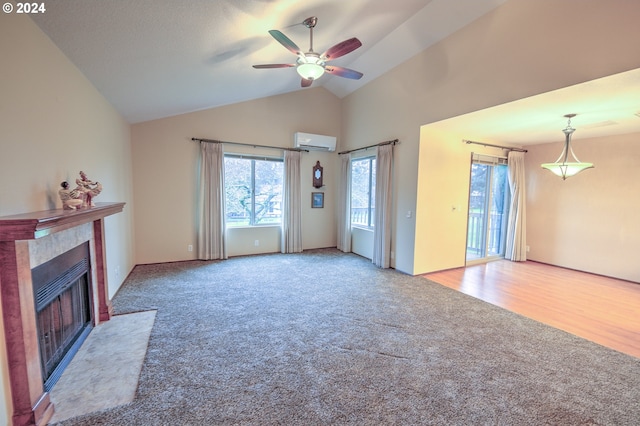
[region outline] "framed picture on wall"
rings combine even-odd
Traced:
[[[311,207],[314,208],[323,208],[324,206],[324,193],[322,192],[312,192],[312,200]]]

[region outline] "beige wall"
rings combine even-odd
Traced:
[[[417,192],[418,158],[436,157],[444,148],[420,144],[420,126],[574,84],[640,67],[640,56],[619,54],[637,50],[636,43],[640,38],[640,26],[636,24],[640,11],[640,2],[617,0],[605,2],[597,0],[511,0],[463,29],[378,78],[343,100],[343,124],[342,138],[347,149],[398,137],[402,143],[395,148],[394,196],[395,200],[392,245],[396,269],[411,274],[423,271],[416,267],[416,259],[428,263],[429,253],[416,252],[416,229],[415,214],[418,198],[425,196]],[[451,177],[449,170],[441,170],[439,174],[424,182],[423,191],[430,185],[440,185]],[[441,199],[442,203],[420,205],[420,209],[450,209],[449,201]],[[457,253],[450,259],[437,259],[437,265],[459,265],[460,257]]]
[[[640,133],[601,138],[583,139],[572,142],[574,150],[580,160],[594,163],[595,168],[583,171],[578,175],[564,180],[541,168],[540,163],[554,161],[562,150],[563,143],[544,144],[526,148],[530,151],[525,156],[527,175],[527,243],[530,248],[529,259],[584,271],[640,282],[640,268],[638,258],[640,251],[640,223],[638,219],[640,208]]]
[[[81,74],[26,16],[0,14],[0,150],[0,216],[57,207],[57,186],[62,179],[73,179],[81,168],[106,187],[97,201],[127,201],[125,212],[107,219],[107,261],[111,296],[135,263],[145,263],[191,259],[187,244],[195,245],[194,204],[198,149],[191,136],[289,147],[294,131],[339,135],[339,149],[355,148],[398,137],[402,143],[395,148],[393,235],[394,267],[409,274],[461,263],[458,249],[441,258],[430,252],[445,235],[428,235],[438,221],[451,221],[457,242],[459,219],[449,211],[461,196],[462,183],[451,183],[451,190],[434,193],[432,187],[456,178],[460,166],[437,168],[438,155],[462,160],[465,153],[457,146],[436,146],[427,139],[420,141],[422,125],[600,77],[640,67],[640,56],[619,52],[635,52],[640,35],[640,3],[627,0],[512,0],[340,101],[321,87],[139,124],[131,129]],[[638,231],[626,215],[632,215],[634,205],[626,204],[618,212],[602,211],[600,199],[588,193],[592,241],[584,241],[594,250],[579,260],[568,247],[545,248],[545,241],[531,241],[531,257],[588,269],[607,247],[620,246],[619,259],[598,259],[602,271],[614,270],[631,279],[638,279],[630,255],[637,252]],[[338,155],[314,152],[303,156],[303,199],[311,196],[311,166],[319,159],[325,168],[325,209],[304,209],[304,248],[335,246],[335,201]],[[0,422],[9,417],[5,349],[0,347],[2,386]],[[612,214],[617,220],[611,241],[603,238],[607,230],[596,226],[596,220]],[[615,159],[605,147],[605,152],[598,152],[597,169],[583,173],[594,175],[609,162],[630,161],[629,157]],[[254,235],[244,235],[236,253],[253,251]],[[635,192],[636,187],[622,186],[614,188],[599,188],[598,194]],[[539,154],[548,159],[546,147],[533,149],[528,162]],[[554,205],[544,207],[541,218],[563,205],[556,200]],[[275,249],[274,237],[265,236],[269,250]],[[584,235],[579,228],[564,230],[569,235]],[[532,212],[542,210],[532,199]],[[549,226],[532,220],[531,227]],[[583,185],[567,180],[565,187]],[[138,244],[133,253],[133,230]],[[590,149],[578,153],[587,159]]]
[[[472,152],[495,156],[505,156],[504,150],[462,143],[465,135],[439,131],[436,125],[422,126],[420,141],[417,192],[414,273],[417,274],[465,266],[471,158]]]
[[[580,159],[593,162],[597,166],[565,181],[540,167],[541,163],[555,160],[563,148],[563,142],[526,146],[528,152],[525,156],[526,182],[527,233],[528,259],[640,283],[640,268],[636,259],[640,249],[640,225],[636,212],[640,210],[640,147],[640,133],[598,138],[574,140],[573,147]],[[506,153],[500,149],[462,143],[465,135],[441,132],[437,123],[423,127],[421,134],[416,217],[415,274],[464,266],[465,260],[470,158],[472,152],[502,157]]]
[[[133,266],[132,214],[133,208],[131,185],[130,127],[86,79],[27,16],[1,13],[0,18],[0,173],[0,216],[57,208],[61,207],[57,194],[60,182],[64,180],[74,181],[80,170],[86,171],[89,177],[102,183],[105,189],[95,201],[123,201],[127,203],[124,212],[105,219],[107,264],[110,297],[114,294]],[[4,336],[0,336],[0,371],[2,384],[0,391],[0,424],[8,424],[11,411],[4,343]]]
[[[199,150],[198,143],[190,141],[192,137],[280,147],[293,147],[293,133],[298,131],[339,137],[341,126],[341,101],[323,88],[312,89],[146,122],[132,126],[132,135],[134,174],[134,192],[136,200],[135,230],[136,234],[136,263],[147,263],[196,259],[196,198]],[[302,195],[303,245],[305,249],[336,246],[335,202],[338,153],[312,151],[303,155],[301,167]],[[250,254],[280,251],[280,234],[277,228],[263,229],[246,228],[229,230],[228,247],[230,255]],[[311,191],[318,191],[312,187],[312,169],[317,160],[324,168],[324,178],[325,206],[321,209],[311,209]],[[225,144],[225,152],[253,153],[261,155],[282,156],[282,151]],[[193,245],[195,251],[187,252],[188,245]],[[255,247],[255,240],[260,240],[259,246]]]

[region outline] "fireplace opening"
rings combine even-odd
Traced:
[[[37,329],[42,373],[45,391],[49,391],[55,384],[90,332],[93,324],[92,307],[91,303],[90,260],[89,243],[87,242],[31,270],[34,290]]]

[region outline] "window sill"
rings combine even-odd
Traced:
[[[261,229],[270,228],[280,228],[283,226],[280,224],[266,224],[262,225],[252,225],[232,226],[226,226],[225,228],[226,230],[243,229],[253,229],[257,228]]]
[[[373,227],[369,227],[362,225],[352,225],[351,228],[352,230],[356,229],[364,231],[368,231],[373,232],[374,230],[374,228]]]

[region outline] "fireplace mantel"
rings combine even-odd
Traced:
[[[115,203],[96,203],[96,206],[77,210],[69,210],[57,209],[0,217],[0,241],[9,241],[37,239],[59,231],[97,220],[122,211],[125,203],[121,202]]]
[[[42,244],[47,245],[51,238],[69,241],[68,234],[77,232],[75,228],[89,232],[93,274],[95,279],[93,297],[97,311],[94,319],[96,323],[108,321],[112,314],[112,307],[108,295],[108,285],[106,271],[104,217],[123,211],[125,202],[97,203],[93,207],[76,210],[58,209],[0,217],[0,288],[13,411],[13,425],[46,425],[53,414],[54,408],[48,393],[44,391],[40,362],[31,273],[32,265],[30,251]]]

